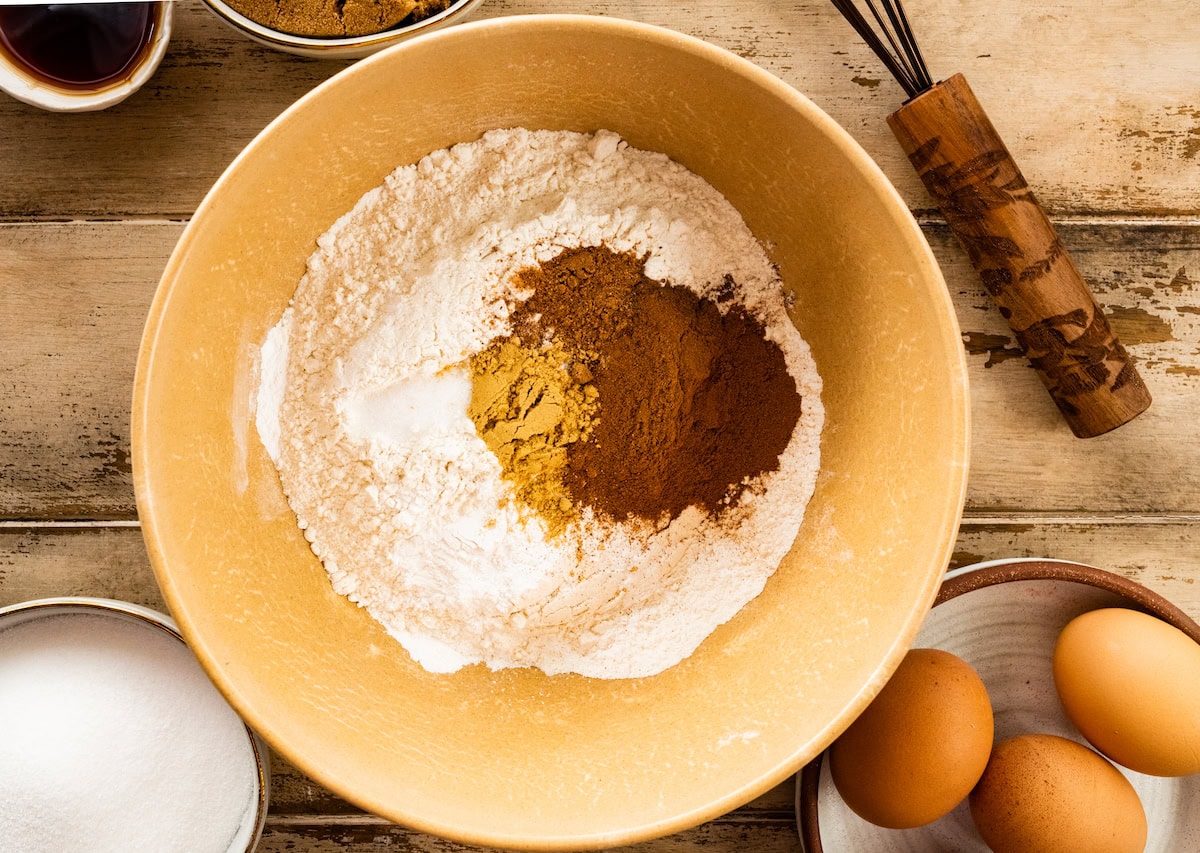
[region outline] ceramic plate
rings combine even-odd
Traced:
[[[1052,681],[1051,658],[1058,634],[1074,616],[1101,607],[1147,605],[1157,596],[1118,576],[1107,575],[1124,594],[1072,580],[1033,579],[1012,580],[972,590],[936,605],[918,635],[913,647],[935,647],[960,656],[978,671],[989,691],[994,710],[996,743],[1022,733],[1049,733],[1088,744],[1063,713]],[[907,831],[879,828],[858,817],[842,802],[831,779],[827,761],[821,763],[816,800],[819,844],[801,820],[801,834],[807,853],[884,853],[952,851],[959,853],[987,853],[988,848],[976,832],[965,801],[940,821]],[[1178,853],[1185,850],[1200,850],[1200,773],[1178,779],[1148,776],[1117,766],[1135,788],[1145,808],[1149,830],[1146,853]],[[1075,568],[1097,571],[1077,564],[1039,560],[1008,560],[974,565],[948,573],[946,583],[997,568],[1069,573]],[[807,804],[804,785],[797,785],[797,813],[802,815]],[[812,764],[804,773],[812,780]]]

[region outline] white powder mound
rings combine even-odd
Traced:
[[[244,724],[222,698],[185,645],[154,627],[107,615],[68,613],[22,621],[0,631],[0,850],[21,853],[131,853],[235,853],[246,850],[253,835],[259,792],[254,753]]]
[[[338,591],[365,608],[427,669],[445,673],[473,663],[611,678],[650,676],[678,663],[760,591],[795,538],[816,479],[823,414],[820,381],[806,345],[787,316],[784,295],[775,270],[735,209],[710,185],[663,155],[630,148],[614,134],[511,130],[496,130],[397,170],[322,235],[289,309],[264,346],[258,424],[300,525]],[[464,361],[510,330],[508,307],[529,294],[516,291],[513,274],[572,248],[599,245],[647,257],[646,276],[714,298],[728,275],[739,285],[736,301],[763,324],[768,338],[778,344],[803,400],[803,414],[775,472],[766,473],[717,519],[693,507],[659,530],[595,518],[589,509],[561,537],[549,538],[540,519],[525,520],[498,462],[466,415],[471,381]]]

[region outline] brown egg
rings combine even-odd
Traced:
[[[984,841],[997,853],[1142,853],[1147,839],[1147,823],[1144,810],[1135,790],[1125,777],[1099,754],[1078,743],[1054,735],[1031,734],[1010,738],[995,747],[985,772],[968,799],[972,817]]]
[[[994,733],[992,709],[985,687],[973,667],[950,653],[933,649],[913,649],[874,701],[832,746],[829,755],[832,778],[842,798],[853,811],[870,822],[887,828],[909,828],[923,825],[944,816],[966,797],[986,767]]]
[[[1086,612],[1072,620],[1059,635],[1053,658],[1054,681],[1066,714],[1088,741],[1109,758],[1138,772],[1160,776],[1180,776],[1200,772],[1200,645],[1171,624],[1144,613],[1119,607]]]

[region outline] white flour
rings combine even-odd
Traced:
[[[306,536],[329,572],[335,589],[364,607],[428,670],[448,672],[470,663],[617,678],[648,676],[676,664],[758,593],[794,540],[815,482],[823,417],[819,378],[805,344],[786,315],[783,293],[772,265],[733,207],[707,183],[662,155],[633,149],[607,131],[591,135],[518,129],[495,131],[397,170],[322,235],[286,314],[264,344],[257,424]],[[466,415],[471,386],[464,361],[509,330],[508,304],[521,298],[509,281],[514,273],[574,247],[600,245],[647,256],[646,276],[714,297],[728,274],[739,284],[741,304],[765,325],[767,337],[778,343],[804,402],[801,420],[778,465],[717,520],[691,507],[659,531],[596,521],[590,510],[560,538],[548,539],[541,521],[523,522],[499,463]]]

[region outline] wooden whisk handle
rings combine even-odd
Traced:
[[[1087,438],[1105,433],[1131,420],[1150,405],[1151,397],[1132,361],[1116,337],[1088,287],[1011,156],[962,75],[955,75],[908,102],[887,119],[890,127],[965,250],[1014,335],[1076,436]]]

